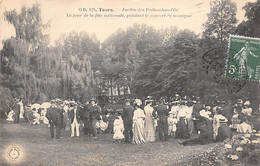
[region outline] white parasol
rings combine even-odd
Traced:
[[[41,106],[41,105],[37,103],[36,103],[32,105],[31,108],[31,109],[35,108],[36,110],[42,107]]]
[[[41,104],[41,108],[49,108],[51,105],[51,103],[47,102],[45,102]]]

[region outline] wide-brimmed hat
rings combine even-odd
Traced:
[[[62,100],[58,98],[55,100],[58,102],[62,102]]]
[[[179,101],[172,101],[171,104],[175,104],[179,103]]]
[[[239,104],[243,104],[243,100],[242,99],[238,99],[237,103]]]
[[[76,101],[70,101],[70,105],[72,105],[76,104]]]
[[[150,103],[154,101],[152,98],[152,96],[147,96],[146,101],[145,99],[145,103]]]
[[[243,104],[249,106],[250,105],[250,101],[247,101]]]
[[[142,100],[140,99],[135,99],[134,103],[138,106],[141,106],[142,104]]]
[[[219,122],[222,123],[226,123],[227,121],[227,119],[223,118],[219,119]]]

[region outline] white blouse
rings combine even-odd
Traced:
[[[136,120],[140,118],[145,118],[145,115],[143,110],[139,108],[137,108],[134,112],[133,120],[135,121]]]

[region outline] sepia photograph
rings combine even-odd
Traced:
[[[0,0],[0,165],[37,166],[146,166],[230,166],[260,166],[260,0],[84,0]]]

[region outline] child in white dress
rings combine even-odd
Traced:
[[[49,121],[46,116],[47,111],[45,107],[41,112],[41,116],[40,120],[42,120],[43,124],[49,124]]]
[[[113,138],[114,140],[115,138],[116,142],[120,143],[122,139],[123,141],[124,137],[124,133],[123,135],[124,129],[123,121],[120,115],[114,120],[114,125],[113,129],[114,133]]]
[[[175,137],[175,133],[177,128],[176,126],[178,122],[176,114],[172,113],[170,113],[168,119],[167,117],[168,127],[168,134],[169,136],[174,138]]]
[[[239,115],[236,110],[234,110],[234,114],[231,119],[232,125],[231,123],[231,127],[233,130],[237,130],[238,125],[240,124],[240,120],[238,116],[239,116]]]
[[[40,124],[40,120],[41,116],[40,115],[37,111],[33,111],[33,118],[34,116],[33,123],[31,124],[35,125],[39,125]]]
[[[7,119],[5,119],[9,122],[7,123],[10,123],[14,121],[13,118],[14,113],[15,114],[13,110],[11,110],[8,114]]]

